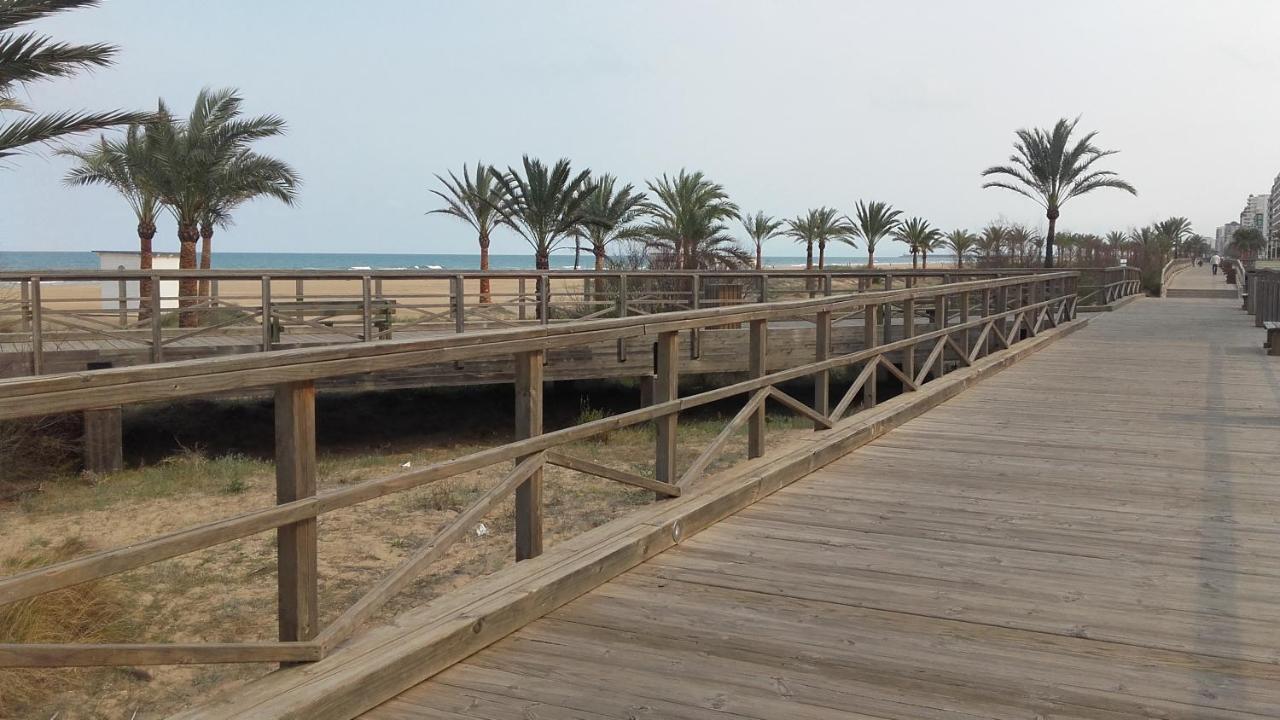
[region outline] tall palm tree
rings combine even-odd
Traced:
[[[18,93],[31,83],[49,79],[71,77],[83,71],[112,66],[118,48],[109,44],[73,45],[54,42],[50,37],[28,32],[12,32],[21,25],[64,11],[98,5],[98,0],[4,0],[0,5],[0,112],[17,112],[28,116],[14,122],[0,125],[0,158],[14,155],[26,146],[53,141],[70,135],[124,125],[148,122],[152,117],[147,113],[118,111],[98,112],[68,111],[36,115],[17,98]]]
[[[612,174],[602,174],[590,183],[582,212],[591,221],[583,224],[582,230],[594,257],[594,270],[604,271],[609,245],[616,241],[638,237],[641,232],[635,223],[644,215],[645,194],[637,191],[631,183],[618,187],[618,180]]]
[[[158,199],[139,179],[138,174],[146,161],[143,126],[135,124],[129,126],[123,140],[109,140],[102,136],[98,143],[85,149],[65,148],[58,150],[59,154],[74,158],[77,164],[67,173],[63,181],[70,186],[100,185],[110,188],[123,197],[135,215],[139,249],[139,266],[141,270],[150,270],[153,266],[152,242],[157,230],[156,221],[161,209]],[[139,319],[150,317],[151,281],[143,277],[139,282]]]
[[[1002,188],[1016,192],[1038,202],[1045,210],[1048,226],[1045,242],[1044,267],[1053,268],[1055,231],[1061,208],[1068,200],[1100,188],[1115,188],[1137,195],[1136,189],[1112,171],[1092,169],[1093,163],[1118,151],[1100,149],[1092,144],[1097,132],[1088,132],[1073,143],[1072,135],[1080,118],[1069,121],[1063,117],[1050,129],[1018,130],[1014,153],[1009,159],[1012,164],[992,166],[981,172],[984,177],[1008,177],[983,183],[983,188]]]
[[[813,269],[813,252],[816,245],[818,251],[818,269],[825,268],[825,252],[828,242],[845,240],[853,235],[854,229],[847,219],[839,215],[837,210],[824,206],[819,208],[811,209],[806,214],[787,221],[785,234],[806,245],[806,269]]]
[[[199,226],[201,241],[199,267],[203,270],[211,269],[212,240],[215,227],[226,228],[233,224],[232,212],[240,205],[260,197],[273,198],[289,206],[293,205],[301,181],[296,171],[283,161],[248,150],[244,150],[216,170],[209,200]],[[200,279],[198,293],[202,297],[209,297],[209,279]]]
[[[783,221],[776,220],[760,211],[753,214],[743,214],[740,218],[748,237],[753,245],[755,253],[755,270],[762,270],[762,247],[764,242],[782,234]]]
[[[464,163],[460,178],[451,171],[446,178],[436,173],[436,177],[444,189],[430,190],[444,202],[444,206],[428,213],[449,215],[467,223],[476,232],[480,251],[480,270],[485,273],[490,269],[489,254],[492,233],[502,221],[498,208],[502,200],[501,189],[490,166],[477,162],[473,173]],[[487,304],[491,302],[491,285],[488,276],[482,276],[480,283],[480,303]]]
[[[946,246],[952,250],[956,256],[956,267],[959,268],[963,267],[963,259],[973,253],[979,239],[966,229],[955,229],[945,236]]]
[[[889,236],[899,227],[901,211],[894,209],[886,203],[877,201],[866,203],[860,200],[856,205],[855,216],[856,220],[855,231],[856,235],[864,240],[868,256],[868,268],[874,268],[875,250],[878,242],[885,237]]]
[[[739,209],[729,198],[722,186],[707,179],[702,172],[689,172],[682,169],[674,178],[666,175],[647,184],[654,199],[645,202],[644,207],[650,219],[643,227],[646,243],[651,249],[670,254],[676,267],[682,269],[694,269],[714,267],[736,267],[750,263],[750,257],[727,233],[726,221],[739,217]]]
[[[163,101],[158,102],[158,121],[150,125],[145,135],[147,161],[140,177],[175,219],[180,247],[180,269],[196,268],[196,245],[200,238],[199,222],[209,216],[220,196],[219,184],[224,181],[223,170],[230,164],[236,162],[255,140],[279,135],[284,132],[285,124],[282,119],[270,115],[247,119],[240,117],[242,100],[235,89],[212,90],[204,88],[198,95],[192,111],[185,121],[175,118]],[[196,279],[182,279],[179,284],[180,306],[194,305],[198,287]],[[179,316],[182,327],[196,326],[198,319],[195,313],[185,312]]]
[[[505,174],[493,169],[491,173],[500,187],[501,199],[496,206],[504,224],[511,228],[524,238],[534,250],[536,269],[549,270],[549,256],[578,226],[587,220],[583,209],[588,193],[590,171],[585,170],[573,175],[569,160],[561,158],[551,167],[526,155],[522,159],[522,172],[510,167]]]
[[[895,237],[909,246],[913,261],[913,269],[917,268],[917,260],[919,254],[928,252],[937,246],[942,237],[941,231],[933,227],[923,217],[913,217],[904,221],[897,229]]]

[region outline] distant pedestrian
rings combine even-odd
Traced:
[[[1221,262],[1221,256],[1215,253],[1211,258],[1211,262],[1212,274],[1215,275],[1218,273],[1218,269]]]

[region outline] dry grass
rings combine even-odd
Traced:
[[[97,643],[123,640],[136,630],[128,602],[117,582],[99,581],[80,585],[0,607],[0,643]],[[74,669],[64,670],[0,669],[0,713],[5,717],[29,717],[44,714],[44,709],[54,697],[73,692],[82,692],[95,684],[91,681],[101,671]],[[5,575],[79,556],[89,549],[81,537],[69,537],[50,547],[33,546],[19,559],[11,558],[2,563]]]
[[[275,501],[272,463],[235,453],[213,456],[187,450],[153,465],[100,478],[46,483],[43,491],[0,509],[0,557],[14,557],[2,574],[89,552],[79,536],[90,527],[95,547],[110,547],[265,506]],[[275,534],[264,533],[121,574],[110,581],[66,590],[86,608],[78,640],[94,642],[110,639],[137,642],[269,640],[275,635]],[[320,518],[321,623],[328,622],[362,595],[376,581],[496,482],[510,468],[504,464],[334,512]],[[14,689],[0,688],[0,717],[129,718],[161,717],[269,672],[266,665],[196,666],[40,671],[43,685],[29,685],[19,707]],[[512,564],[514,513],[510,501],[484,519],[485,533],[477,527],[384,609],[377,622]],[[544,494],[548,548],[652,501],[653,493],[560,468],[547,468]],[[437,440],[368,452],[347,451],[322,456],[319,469],[321,490],[397,473],[406,462],[415,467],[469,453],[489,444],[480,442],[445,444]],[[565,448],[568,452],[651,477],[654,434],[648,423]],[[681,420],[679,462],[685,467],[720,430],[728,416]],[[789,431],[809,427],[806,421],[770,414],[770,443],[782,442]],[[58,594],[39,597],[21,612],[63,612],[73,604]],[[734,440],[713,468],[728,466],[745,458],[745,437]],[[580,421],[605,413],[585,401],[578,410]]]

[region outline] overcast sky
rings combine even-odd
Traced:
[[[514,165],[523,153],[611,173],[635,183],[684,168],[703,170],[744,208],[788,217],[823,203],[851,212],[856,199],[881,199],[944,228],[978,228],[994,217],[1042,224],[1037,204],[1004,190],[981,190],[980,170],[1008,156],[1015,129],[1082,114],[1082,128],[1099,130],[1098,144],[1122,151],[1107,164],[1139,188],[1139,197],[1103,190],[1065,205],[1060,228],[1098,233],[1185,214],[1203,235],[1238,215],[1248,193],[1268,192],[1280,166],[1280,52],[1280,2],[1211,0],[985,1],[649,1],[338,2],[334,0],[109,0],[101,8],[79,11],[32,26],[67,41],[106,41],[122,47],[117,66],[88,76],[30,87],[29,102],[37,108],[150,108],[159,96],[184,113],[201,86],[238,86],[251,113],[277,113],[289,121],[289,134],[260,147],[293,163],[306,181],[295,209],[264,200],[238,210],[236,226],[215,241],[223,251],[474,252],[474,237],[455,220],[431,215],[433,175],[475,160]],[[81,250],[136,245],[129,208],[107,190],[63,188],[64,159],[44,155],[19,157],[0,170],[0,250]],[[494,252],[526,253],[522,239],[507,234],[495,240]],[[172,219],[163,220],[158,250],[176,250]],[[794,247],[780,239],[766,254],[796,254]]]

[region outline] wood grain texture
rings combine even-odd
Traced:
[[[1280,538],[1275,531],[1280,499],[1275,419],[1280,413],[1280,371],[1258,346],[1257,332],[1229,299],[1140,299],[889,432],[707,529],[363,715],[370,720],[479,717],[690,718],[1019,718],[1219,720],[1274,717],[1280,704],[1280,614]],[[1060,331],[1046,328],[1033,344]]]

